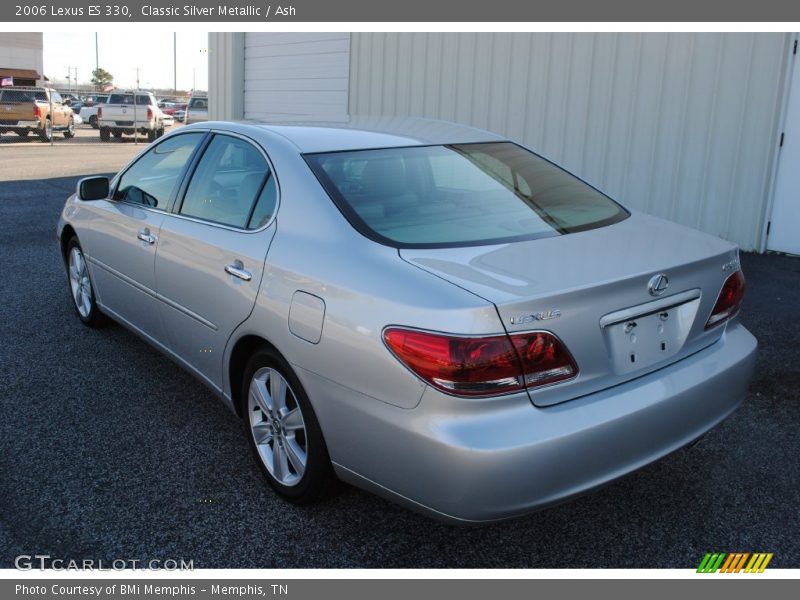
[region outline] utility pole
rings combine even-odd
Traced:
[[[96,31],[95,36],[95,40],[96,60],[96,70],[99,70],[99,49],[98,38],[98,34]]]
[[[177,94],[177,44],[176,32],[173,33],[173,72],[174,76],[173,81],[173,90],[176,96]]]

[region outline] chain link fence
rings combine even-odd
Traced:
[[[61,93],[53,88],[12,86],[0,88],[0,146],[41,145],[132,144],[136,145],[147,144],[183,125],[188,107],[194,106],[193,121],[207,119],[207,97],[181,98],[157,97],[148,90],[130,91],[116,90],[101,94]]]

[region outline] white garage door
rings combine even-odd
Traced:
[[[275,33],[247,32],[245,39],[245,64],[244,111],[246,119],[274,121],[289,120],[340,120],[346,116],[348,107],[350,33]]]

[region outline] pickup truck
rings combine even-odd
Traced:
[[[186,124],[208,121],[208,98],[204,96],[191,97],[187,106],[184,120]]]
[[[104,142],[109,141],[112,135],[116,138],[121,138],[123,134],[131,135],[135,133],[142,133],[147,135],[148,141],[153,141],[164,134],[164,128],[161,112],[152,93],[146,91],[138,90],[137,91],[113,92],[109,95],[107,102],[98,108],[96,117],[100,132],[100,140]]]
[[[108,98],[107,96],[98,98],[90,104],[88,102],[82,106],[79,113],[84,122],[89,124],[93,129],[98,129],[99,125],[97,121],[97,111],[100,106],[107,102]]]
[[[75,125],[73,111],[67,106],[62,103],[61,97],[57,91],[49,88],[32,87],[28,88],[18,87],[5,87],[0,90],[0,133],[13,132],[22,137],[27,137],[32,131],[44,142],[51,142],[54,132],[60,132],[68,139],[73,137]]]

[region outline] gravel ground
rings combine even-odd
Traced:
[[[11,567],[16,553],[44,554],[67,559],[192,559],[196,567],[440,567],[695,567],[706,551],[775,551],[772,567],[800,567],[800,435],[800,330],[796,292],[800,283],[800,259],[774,256],[743,255],[749,290],[741,318],[761,342],[757,374],[745,405],[696,445],[577,500],[508,523],[468,529],[439,524],[343,484],[335,497],[312,508],[295,508],[277,499],[262,481],[248,450],[240,423],[205,388],[119,325],[96,331],[83,327],[73,313],[54,236],[58,212],[77,179],[73,178],[0,182],[0,255],[7,271],[0,289],[0,441],[0,567]]]

